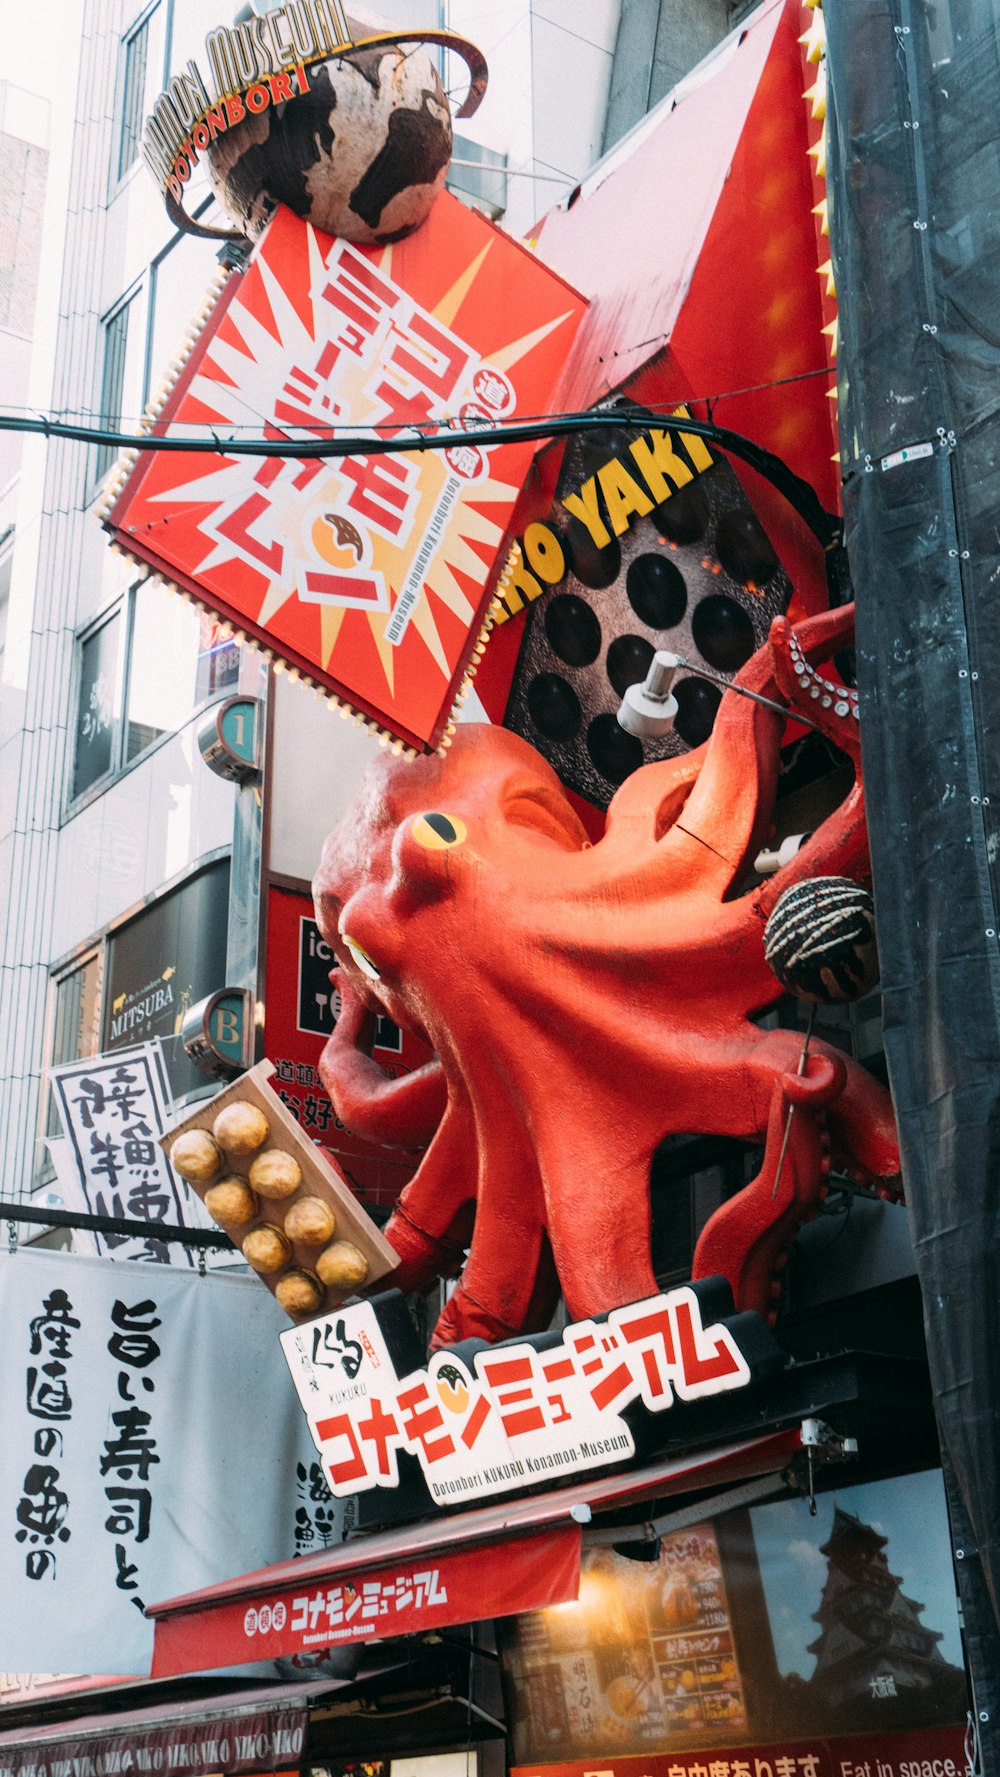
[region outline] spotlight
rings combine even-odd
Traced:
[[[659,1558],[661,1547],[661,1538],[655,1534],[642,1541],[627,1541],[612,1545],[613,1552],[627,1559],[644,1563],[655,1563]]]
[[[658,651],[654,654],[644,682],[627,686],[616,719],[625,731],[642,740],[659,740],[671,730],[678,711],[678,703],[671,690],[676,673],[680,668],[718,684],[725,691],[730,691],[769,709],[784,718],[820,732],[820,725],[802,712],[781,704],[732,680],[704,665],[666,651]]]
[[[674,677],[682,662],[678,656],[666,651],[657,651],[653,657],[644,682],[628,686],[617,714],[619,725],[627,732],[640,739],[658,739],[670,731],[678,711],[678,703],[671,690]]]

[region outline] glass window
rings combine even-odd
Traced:
[[[219,624],[205,613],[200,613],[199,643],[196,676],[196,704],[219,696],[236,688],[239,676],[240,654],[232,636],[222,636]]]
[[[889,1730],[954,1729],[952,1764],[959,1768],[967,1702],[948,1522],[940,1470],[838,1486],[811,1501],[789,1495],[771,1503],[730,1510],[663,1534],[652,1558],[627,1559],[626,1544],[584,1548],[578,1601],[503,1621],[498,1630],[516,1763],[526,1765],[585,1759],[589,1765],[652,1754],[695,1755],[704,1771],[726,1747],[743,1746],[744,1770],[778,1770],[774,1745],[836,1736],[835,1745]],[[806,1762],[792,1757],[786,1768],[804,1772]],[[848,1769],[831,1755],[827,1769]]]
[[[183,335],[203,302],[213,274],[217,271],[216,244],[190,235],[179,235],[153,267],[151,294],[151,343],[149,361],[152,393],[166,376],[169,368],[182,343]],[[186,207],[192,207],[186,194]],[[222,226],[229,225],[223,217]]]
[[[223,635],[217,622],[157,584],[145,582],[131,589],[128,602],[80,641],[80,677],[71,801],[77,799],[102,779],[124,768],[163,737],[180,729],[200,707],[237,687],[240,655],[230,635]],[[124,642],[127,612],[130,621],[128,647]]]
[[[159,585],[142,584],[135,590],[127,692],[125,754],[123,763],[128,763],[166,733],[177,731],[204,700],[235,684],[238,673],[238,652],[230,640],[221,638],[212,620]]]
[[[153,0],[131,24],[121,38],[117,119],[117,133],[113,140],[111,171],[113,181],[120,182],[129,172],[139,157],[144,122],[165,79],[164,52],[165,8]]]
[[[142,405],[141,394],[145,361],[145,340],[140,311],[139,293],[135,292],[104,321],[103,357],[99,407],[101,427],[113,431],[119,429],[123,421],[138,420]],[[114,445],[97,445],[94,473],[97,480],[104,475],[118,454]]]
[[[93,1055],[99,1050],[100,1020],[101,951],[96,950],[54,981],[54,1012],[50,1062],[53,1066]],[[47,1137],[60,1136],[61,1128],[54,1099],[50,1092],[47,1104],[45,1131]]]
[[[117,762],[115,758],[118,708],[118,668],[121,626],[121,612],[117,613],[82,641],[80,648],[80,679],[76,726],[72,795],[74,800],[109,772]]]
[[[147,16],[125,41],[118,157],[116,175],[121,180],[138,155],[143,118],[149,50],[149,20]]]

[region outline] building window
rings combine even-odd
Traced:
[[[453,156],[446,182],[447,188],[461,199],[497,221],[507,208],[507,156],[470,139],[456,134],[453,143]]]
[[[203,302],[217,264],[212,244],[192,235],[178,234],[152,265],[150,304],[151,311],[149,364],[152,392],[175,365],[178,351],[191,317]],[[198,210],[198,219],[212,226],[229,226],[224,217]]]
[[[159,1040],[170,1093],[177,1100],[206,1090],[206,1077],[187,1056],[179,1033],[188,1008],[224,984],[228,928],[230,865],[226,857],[198,869],[127,922],[110,931],[51,979],[49,1066],[128,1049],[150,1040]],[[55,1097],[46,1080],[43,1085],[40,1131],[34,1188],[51,1185],[56,1175],[46,1143],[63,1135]]]
[[[79,649],[79,689],[71,799],[75,801],[95,785],[121,771],[167,735],[177,732],[200,707],[237,685],[239,652],[210,617],[183,603],[163,586],[144,582],[131,589],[125,601],[81,638]]]
[[[74,800],[109,773],[114,765],[118,706],[118,679],[122,618],[120,609],[83,638],[80,644],[79,681],[72,794]]]
[[[102,949],[98,947],[76,962],[70,968],[54,978],[52,984],[52,1037],[50,1047],[50,1065],[56,1065],[88,1057],[99,1052],[102,966]],[[62,1131],[54,1096],[46,1080],[43,1084],[44,1120],[42,1126],[46,1139],[58,1138]],[[36,1186],[48,1183],[54,1174],[45,1143],[39,1143],[40,1151],[35,1180]]]
[[[103,322],[103,350],[99,410],[101,428],[111,431],[119,430],[126,411],[137,420],[141,404],[141,393],[145,363],[145,332],[138,314],[138,292],[134,291]],[[116,446],[103,444],[95,447],[94,480],[102,479],[118,454]]]
[[[150,44],[150,20],[147,15],[125,40],[119,139],[116,175],[120,181],[138,156],[144,111]]]

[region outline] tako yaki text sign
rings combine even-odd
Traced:
[[[438,746],[483,624],[510,517],[533,455],[533,444],[479,445],[475,430],[515,416],[544,412],[584,311],[584,301],[523,248],[445,193],[418,232],[388,248],[359,247],[323,234],[282,208],[271,221],[246,272],[232,274],[154,430],[203,427],[218,451],[142,453],[105,522],[122,546],[325,689],[414,747]],[[313,442],[348,431],[359,437],[357,453],[338,459],[226,456],[226,438],[255,434],[269,441]],[[446,418],[457,423],[455,443],[447,449],[369,455],[364,442],[408,438]]]
[[[622,1462],[636,1453],[635,1440],[621,1411],[636,1401],[656,1415],[674,1406],[748,1385],[752,1367],[730,1328],[721,1320],[705,1326],[698,1291],[685,1286],[612,1312],[604,1322],[583,1321],[567,1327],[559,1344],[539,1350],[539,1342],[467,1346],[433,1355],[427,1366],[399,1378],[373,1303],[359,1303],[282,1334],[280,1339],[332,1492],[343,1495],[400,1484],[399,1453],[408,1451],[418,1458],[432,1499],[439,1505],[523,1489],[543,1481]]]

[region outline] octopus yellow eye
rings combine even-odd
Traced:
[[[373,960],[362,946],[345,934],[342,934],[343,940],[353,959],[361,970],[369,979],[376,980],[381,979],[381,972]]]
[[[460,819],[436,811],[417,816],[411,823],[411,833],[420,845],[429,850],[450,849],[464,842],[467,836],[467,829]]]

